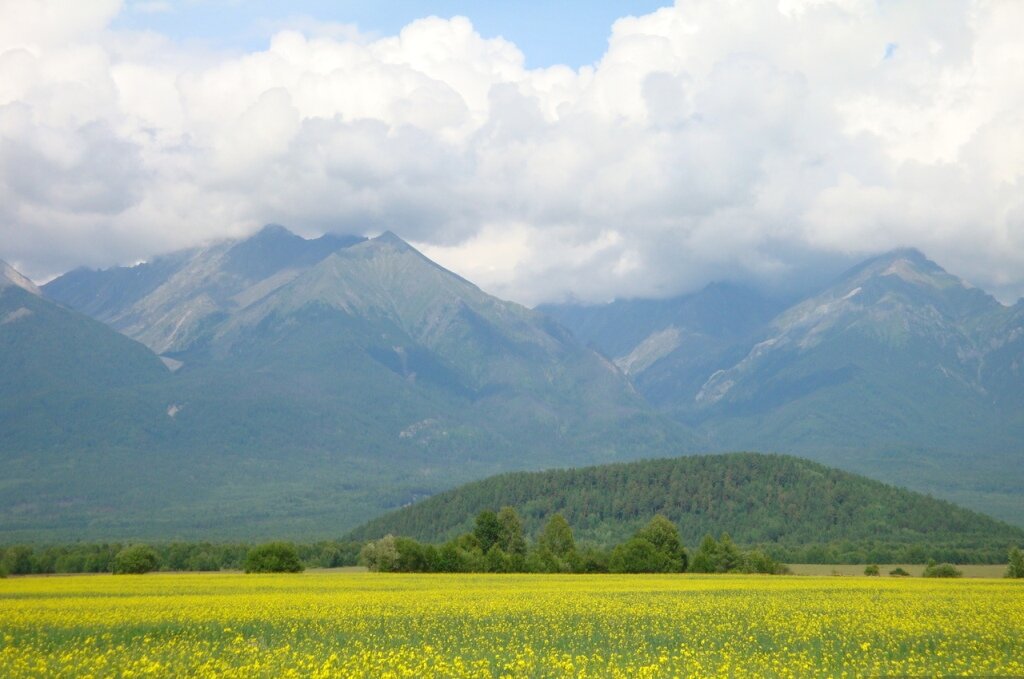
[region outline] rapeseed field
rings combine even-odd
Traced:
[[[297,575],[181,574],[15,578],[0,581],[0,676],[8,678],[62,676],[89,677],[212,676],[239,677],[595,677],[749,676],[1024,675],[1024,583],[1014,581],[727,576],[410,575],[347,573],[309,573]]]

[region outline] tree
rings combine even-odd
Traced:
[[[132,545],[118,552],[113,561],[112,570],[113,574],[143,574],[156,570],[159,565],[159,558],[156,552],[150,547],[146,545]]]
[[[295,546],[290,543],[282,542],[271,542],[254,547],[247,552],[244,564],[245,573],[281,573],[285,572],[294,573],[301,572],[303,567]]]
[[[1024,578],[1024,553],[1018,547],[1012,547],[1009,552],[1008,567],[1005,577],[1012,578]]]
[[[524,557],[527,549],[523,526],[520,518],[514,507],[506,506],[499,511],[497,517],[500,526],[498,543],[506,554],[512,557]]]
[[[459,551],[454,542],[448,542],[442,546],[438,551],[436,571],[441,572],[452,573],[459,572],[464,570]]]
[[[401,537],[395,539],[395,547],[397,554],[397,558],[394,565],[394,570],[402,572],[423,572],[427,570],[427,561],[423,546],[415,540],[408,538]]]
[[[717,572],[733,572],[738,570],[742,570],[744,560],[743,555],[733,541],[728,533],[724,533],[720,536],[718,554],[719,560]]]
[[[486,570],[492,573],[504,573],[512,571],[512,567],[511,560],[497,543],[490,548],[485,556]]]
[[[618,546],[613,550],[609,562],[609,571],[615,573],[655,573],[678,572],[679,566],[678,559],[673,559],[670,555],[659,549],[648,540],[637,536]]]
[[[880,576],[880,569],[878,565],[871,564],[865,567],[864,572],[864,576]]]
[[[16,545],[6,549],[0,562],[0,567],[9,574],[16,575],[30,574],[34,571],[32,561],[33,551],[31,547],[23,545]]]
[[[710,535],[705,535],[700,544],[697,551],[694,556],[690,569],[691,571],[701,573],[713,573],[718,571],[720,559],[719,554],[719,546],[716,540]]]
[[[659,513],[645,527],[638,531],[635,537],[646,540],[652,544],[658,551],[671,561],[671,571],[679,572],[687,570],[688,558],[682,543],[678,529],[674,523]]]
[[[381,572],[388,572],[396,570],[399,556],[396,544],[396,538],[389,534],[378,540],[369,542],[360,550],[359,563],[372,571]]]
[[[549,519],[538,540],[539,546],[549,552],[555,557],[561,560],[568,559],[575,551],[575,543],[571,528],[566,520],[560,513],[556,513]]]
[[[493,511],[489,510],[484,510],[476,517],[475,526],[473,534],[479,543],[481,552],[486,554],[494,545],[500,543],[502,527],[497,514]]]

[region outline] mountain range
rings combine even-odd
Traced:
[[[713,285],[695,294],[667,301],[634,300],[594,306],[556,305],[541,308],[627,372],[636,388],[655,409],[692,428],[705,450],[760,450],[790,452],[937,495],[1019,522],[1024,475],[1024,300],[1009,308],[950,274],[916,250],[901,249],[868,260],[839,276],[833,283],[792,304],[781,305],[744,287]]]
[[[330,236],[309,240],[270,225],[249,238],[173,253],[135,266],[70,272],[39,288],[4,264],[0,287],[0,459],[9,472],[0,488],[0,539],[320,537],[339,534],[377,515],[464,482],[505,471],[541,469],[726,449],[783,450],[935,494],[1013,521],[1024,515],[1024,304],[1008,307],[963,283],[911,249],[871,259],[794,303],[773,299],[752,288],[725,283],[670,300],[624,300],[601,306],[553,305],[533,310],[498,299],[434,263],[390,232],[374,238]]]
[[[116,388],[63,371],[47,388],[12,393],[0,437],[5,466],[18,470],[0,489],[0,532],[15,538],[202,537],[317,536],[338,534],[383,511],[468,480],[511,469],[634,458],[655,447],[687,449],[693,442],[686,428],[651,412],[617,368],[541,313],[488,296],[472,284],[438,266],[397,237],[304,240],[278,227],[268,227],[249,239],[179,253],[130,268],[72,272],[46,285],[34,302],[80,326],[104,331],[93,352],[107,351],[115,360],[94,368],[125,376]],[[10,337],[37,365],[53,364],[62,347]],[[127,360],[136,353],[148,358],[146,367]]]

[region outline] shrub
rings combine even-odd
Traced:
[[[962,572],[957,569],[951,564],[947,563],[935,564],[934,561],[930,561],[923,572],[923,577],[938,578],[954,578],[962,576]]]
[[[785,565],[777,562],[763,550],[755,549],[742,554],[742,565],[739,570],[745,573],[770,574],[785,574],[790,572],[789,568]]]
[[[865,567],[864,572],[864,576],[880,576],[880,569],[878,565],[871,564]]]
[[[112,562],[112,573],[117,574],[143,574],[156,570],[159,565],[159,558],[155,550],[146,545],[133,545],[126,548],[117,553]]]
[[[294,545],[283,542],[272,542],[257,546],[249,550],[245,558],[244,569],[246,573],[295,573],[300,572],[304,569]]]
[[[911,574],[901,567],[897,567],[892,570],[888,572],[890,576],[903,577],[909,577]]]

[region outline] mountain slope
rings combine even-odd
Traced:
[[[224,241],[204,248],[171,254],[133,267],[117,267],[102,271],[76,270],[57,278],[42,288],[48,297],[105,322],[161,354],[186,349],[196,337],[228,315],[262,298],[335,251],[362,241],[357,237],[327,235],[314,240],[306,240],[277,225],[268,225],[252,237],[239,241]]]
[[[689,356],[684,345],[646,364],[631,376],[639,391],[657,408],[696,428],[704,450],[753,449],[787,451],[946,497],[1014,521],[1024,514],[1024,346],[1024,305],[1007,308],[981,290],[971,288],[915,250],[899,250],[868,260],[839,277],[832,285],[769,318],[754,318],[746,336],[731,334],[723,325],[717,335],[726,339],[712,349],[694,348]],[[650,336],[633,347],[620,347],[627,357],[642,353],[644,345],[664,334],[661,318],[633,328],[633,337]],[[623,302],[617,307],[588,308],[589,325],[630,316],[629,308],[641,302]]]
[[[464,470],[544,466],[559,458],[599,460],[641,454],[641,444],[660,443],[670,434],[676,446],[685,440],[680,429],[647,417],[641,401],[614,367],[576,343],[569,334],[532,310],[488,296],[476,287],[433,263],[391,233],[335,253],[261,300],[234,314],[178,355],[188,366],[181,374],[182,381],[223,383],[207,375],[265,376],[276,385],[263,394],[269,404],[286,392],[291,405],[302,403],[305,412],[320,412],[325,419],[359,412],[365,418],[367,405],[376,405],[371,418],[383,428],[379,437]],[[238,392],[214,386],[207,394],[230,402]],[[335,422],[327,441],[345,443]],[[428,477],[444,472],[432,463],[423,471]],[[309,440],[311,430],[305,427],[297,436]]]
[[[781,309],[781,305],[762,296],[750,288],[726,283],[714,283],[695,293],[663,300],[645,299],[618,300],[604,305],[549,304],[539,306],[537,310],[549,315],[564,325],[583,341],[609,356],[617,359],[627,357],[653,335],[674,328],[684,335],[699,335],[726,341],[745,337],[765,323]]]
[[[748,287],[716,282],[695,293],[665,300],[623,300],[596,306],[547,305],[537,308],[568,327],[583,340],[609,356],[624,371],[652,405],[659,407],[673,404],[679,395],[695,391],[710,374],[739,360],[743,355],[746,342],[784,307],[781,303],[764,297]]]
[[[123,423],[106,421],[106,435],[48,450],[46,464],[22,470],[42,497],[55,498],[67,511],[17,510],[24,497],[11,495],[0,509],[0,534],[59,537],[317,537],[335,535],[374,515],[461,482],[507,470],[636,458],[661,445],[682,451],[693,447],[686,428],[651,414],[618,369],[541,314],[494,298],[432,262],[391,233],[324,253],[314,240],[288,250],[292,235],[273,228],[247,240],[167,258],[184,264],[143,296],[126,289],[105,298],[116,286],[96,286],[104,308],[114,308],[116,299],[133,300],[118,307],[125,331],[151,341],[177,369],[163,381],[117,392],[142,413],[125,413]],[[25,440],[12,457],[27,459],[38,452],[38,441]],[[136,331],[135,323],[149,318],[157,325]],[[68,407],[68,418],[78,421],[79,411]]]
[[[0,262],[0,389],[0,398],[27,399],[41,394],[120,387],[158,380],[165,376],[166,370],[157,357],[144,347],[90,318],[63,308],[43,298],[33,284],[4,263]]]
[[[39,524],[62,524],[69,539],[87,519],[84,507],[105,513],[125,500],[107,491],[118,486],[135,458],[145,457],[153,440],[158,438],[167,420],[167,403],[158,394],[171,376],[158,357],[142,345],[92,319],[58,305],[31,291],[34,287],[0,281],[0,464],[4,470],[0,493],[0,530],[10,537]],[[146,464],[155,486],[160,483],[159,465]]]
[[[952,504],[790,456],[738,453],[656,460],[566,470],[507,474],[462,486],[374,520],[352,533],[354,539],[371,539],[390,533],[438,543],[472,528],[473,519],[480,511],[513,505],[522,515],[527,532],[536,535],[544,521],[555,512],[562,513],[573,527],[577,537],[607,545],[623,540],[659,512],[678,524],[685,543],[694,547],[704,534],[726,531],[743,544],[805,545],[847,542],[873,546],[924,545],[949,549],[990,548],[1001,557],[1006,544],[1024,539],[1024,531]]]

